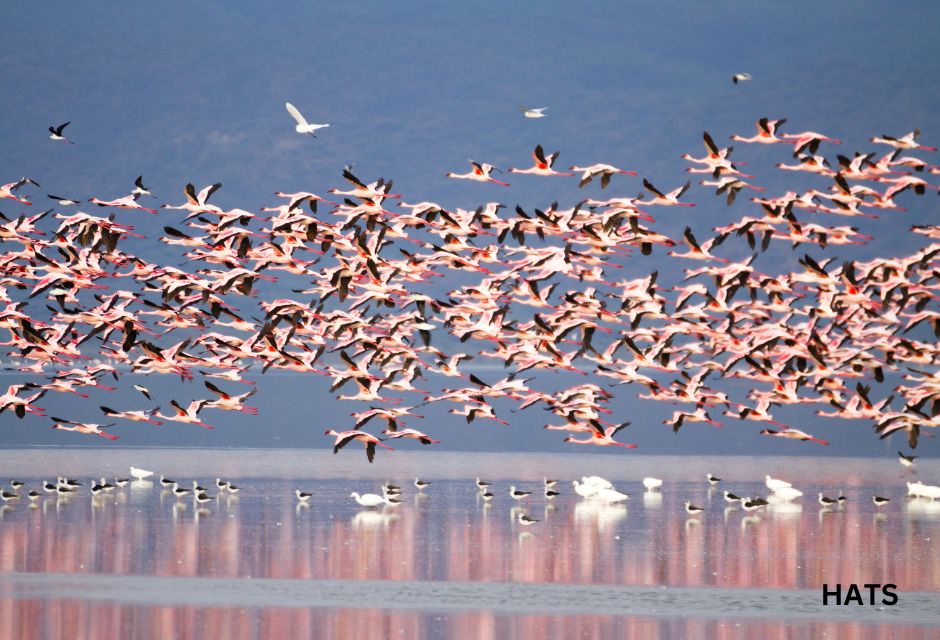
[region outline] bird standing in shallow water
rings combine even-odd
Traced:
[[[361,506],[372,508],[383,504],[387,504],[389,499],[375,494],[368,493],[360,495],[358,492],[354,492],[349,495]]]
[[[517,517],[517,521],[524,526],[529,526],[540,521],[530,517],[523,513],[519,513]]]
[[[826,497],[820,492],[818,495],[818,500],[821,505],[825,507],[832,506],[838,504],[838,500]]]
[[[509,494],[512,498],[516,500],[520,500],[529,497],[532,493],[519,490],[518,491],[514,485],[509,488]]]

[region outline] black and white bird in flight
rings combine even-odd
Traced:
[[[56,141],[64,141],[70,144],[75,144],[63,135],[63,131],[71,122],[67,122],[56,127],[49,126],[50,139]]]

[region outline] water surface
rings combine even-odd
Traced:
[[[1,476],[26,480],[30,489],[59,474],[82,479],[126,474],[131,463],[189,484],[194,477],[216,495],[215,476],[229,478],[243,488],[238,495],[223,495],[199,509],[190,499],[179,500],[158,483],[144,482],[94,498],[84,491],[67,498],[44,497],[34,505],[16,502],[0,511],[0,637],[37,638],[80,637],[408,637],[757,637],[928,638],[940,623],[940,502],[905,499],[905,481],[914,477],[936,484],[940,468],[926,460],[912,477],[891,460],[799,458],[690,458],[654,456],[402,453],[367,466],[349,455],[333,456],[322,451],[21,449],[4,452]],[[707,470],[721,476],[726,487],[741,495],[765,495],[764,473],[792,480],[806,495],[800,500],[753,516],[731,508],[703,479]],[[563,494],[551,504],[540,495],[544,474],[566,480],[594,472],[607,477],[632,496],[624,506],[582,501],[565,481],[558,484]],[[897,583],[899,606],[822,607],[822,583]],[[376,491],[383,480],[402,485],[404,504],[394,508],[363,510],[349,498],[350,491]],[[475,476],[492,481],[497,496],[488,507],[476,496]],[[823,509],[814,498],[819,491],[848,498],[842,509]],[[665,479],[661,493],[645,495],[639,481],[647,474]],[[507,495],[511,483],[534,494],[518,503]],[[689,518],[682,506],[687,499],[707,509],[701,516]],[[523,529],[514,519],[520,509],[541,522]],[[309,507],[297,506],[295,487],[314,493]],[[423,496],[410,483],[416,474],[433,482]],[[893,500],[877,511],[870,499],[875,492]]]

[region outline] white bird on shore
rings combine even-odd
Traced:
[[[154,472],[130,466],[130,474],[137,480],[143,480],[150,477],[154,475]]]
[[[387,498],[374,494],[368,493],[360,495],[357,491],[350,494],[360,506],[369,507],[369,508],[376,507],[382,504],[387,504]]]
[[[548,107],[537,108],[533,108],[521,107],[520,110],[525,118],[535,119],[547,117],[547,114],[544,113]]]
[[[792,487],[792,484],[783,480],[773,478],[767,474],[765,477],[765,483],[768,489],[776,493],[781,489],[786,488]]]
[[[572,482],[576,493],[582,497],[586,498],[595,496],[600,491],[607,489],[613,489],[613,485],[608,481],[597,476],[582,477],[580,482],[576,480]]]
[[[908,489],[908,494],[917,497],[928,498],[932,500],[940,498],[940,486],[928,485],[918,481],[914,483],[907,483]]]
[[[804,492],[792,487],[781,487],[778,489],[774,490],[773,496],[777,498],[778,500],[788,502],[802,496]]]
[[[288,102],[285,105],[288,112],[297,123],[295,130],[296,132],[309,134],[315,137],[315,131],[322,128],[329,127],[329,124],[312,124],[308,122],[295,106]]]
[[[649,477],[645,477],[642,482],[647,491],[652,491],[661,487],[664,482],[660,479]]]
[[[598,476],[585,476],[581,478],[581,482],[586,485],[590,485],[595,486],[599,488],[612,488],[613,484],[608,480]]]
[[[626,494],[611,488],[602,488],[591,496],[592,499],[610,503],[621,502],[627,500],[629,496]]]

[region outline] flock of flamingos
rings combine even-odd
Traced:
[[[544,428],[565,431],[569,443],[635,448],[618,440],[627,424],[609,420],[613,389],[631,384],[643,398],[677,406],[667,425],[677,432],[693,422],[719,426],[716,416],[760,424],[764,435],[828,444],[811,434],[773,419],[779,405],[815,404],[819,416],[868,421],[882,439],[900,430],[914,449],[924,428],[940,426],[938,271],[940,226],[915,226],[891,254],[862,263],[826,256],[836,245],[864,243],[872,238],[838,220],[858,216],[903,226],[901,194],[917,207],[916,197],[938,189],[923,178],[940,173],[927,159],[916,132],[870,139],[885,150],[826,158],[819,152],[841,142],[814,132],[783,134],[784,121],[763,118],[752,137],[733,136],[733,140],[780,147],[780,171],[811,172],[820,189],[769,195],[705,132],[703,157],[684,156],[691,172],[731,205],[742,191],[756,196],[735,205],[746,214],[714,229],[714,235],[669,237],[656,229],[656,217],[686,210],[689,184],[669,191],[643,179],[644,196],[600,198],[597,194],[611,185],[635,191],[634,172],[603,164],[556,169],[558,154],[535,147],[532,167],[508,169],[508,173],[547,177],[575,176],[596,194],[573,205],[526,208],[489,201],[472,211],[401,198],[390,180],[367,181],[344,169],[348,187],[323,194],[277,192],[278,201],[257,211],[220,207],[210,201],[223,185],[185,186],[183,203],[151,210],[142,204],[153,197],[141,177],[126,197],[82,201],[49,194],[29,177],[1,186],[0,195],[10,206],[0,220],[0,326],[9,336],[2,356],[30,381],[12,385],[0,397],[0,412],[45,417],[39,401],[46,394],[74,394],[73,415],[47,418],[54,428],[116,440],[129,421],[155,425],[171,421],[211,429],[218,410],[253,413],[251,376],[277,370],[326,376],[340,399],[357,403],[349,424],[326,430],[337,451],[355,440],[364,445],[369,460],[392,439],[411,438],[430,446],[439,441],[407,425],[430,403],[444,403],[466,422],[505,421],[510,406],[518,423],[537,420],[520,410],[537,406],[553,416]],[[127,372],[201,379],[199,399],[165,399],[162,408],[143,385],[138,406],[85,406],[88,388],[108,389]],[[136,216],[160,215],[164,231],[158,240],[179,250],[173,265],[130,253]],[[796,248],[800,269],[786,273],[758,256],[775,243]],[[481,182],[480,189],[503,193],[492,164],[472,161],[469,172],[448,177]],[[681,282],[663,283],[654,267],[667,261],[687,266]],[[726,377],[750,381],[743,397],[731,398],[719,382]],[[552,372],[576,372],[576,383],[560,390]],[[733,244],[731,255],[746,248],[747,259],[733,261],[719,256]],[[472,368],[481,362],[505,368],[505,376]],[[33,201],[49,197],[53,207],[34,215]],[[641,270],[642,277],[617,279],[620,270]],[[872,380],[894,388],[876,398]]]

